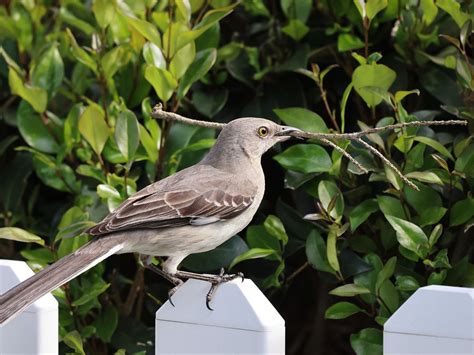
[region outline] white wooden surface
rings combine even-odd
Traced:
[[[384,354],[388,355],[403,354],[474,354],[474,289],[457,287],[441,286],[428,286],[419,289],[400,307],[384,325]]]
[[[205,297],[210,287],[209,283],[196,280],[189,280],[181,286],[172,298],[175,308],[167,301],[156,313],[156,355],[174,354],[285,354],[285,324],[283,319],[269,301],[251,280],[245,278],[245,281],[237,280],[220,285],[214,295],[211,305],[213,312],[207,309],[205,303]]]
[[[15,318],[3,326],[0,326],[0,355],[15,354],[58,354],[58,305],[56,300],[51,294],[47,294],[33,304]],[[0,260],[0,294],[6,291],[34,274],[25,262],[9,260]]]

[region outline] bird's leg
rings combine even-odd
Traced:
[[[168,295],[170,303],[174,306],[173,302],[171,297],[182,284],[184,282],[180,278],[172,274],[167,272],[152,264],[151,262],[152,256],[148,256],[145,260],[141,255],[141,260],[145,268],[149,269],[150,270],[159,275],[171,283],[175,285],[173,288],[168,291]]]
[[[209,310],[214,310],[210,307],[210,303],[217,287],[222,283],[226,282],[231,281],[237,278],[242,278],[242,282],[244,279],[244,275],[240,272],[236,274],[225,274],[223,268],[221,268],[219,275],[213,275],[201,274],[183,271],[178,271],[173,275],[179,278],[195,279],[209,282],[211,283],[211,287],[209,291],[206,296],[206,305]]]

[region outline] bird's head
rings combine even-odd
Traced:
[[[247,154],[253,158],[259,158],[276,143],[284,141],[290,138],[292,133],[299,131],[299,129],[292,127],[279,125],[269,120],[259,118],[247,117],[233,120],[225,126],[219,136],[219,140],[230,142],[235,145],[239,145]]]

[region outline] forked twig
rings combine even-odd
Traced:
[[[417,127],[426,126],[467,125],[467,121],[461,120],[445,120],[443,121],[415,121],[390,125],[382,127],[370,128],[362,131],[350,133],[321,133],[302,131],[292,133],[292,136],[303,138],[315,138],[332,147],[341,153],[363,172],[368,174],[368,170],[364,167],[345,150],[331,141],[331,139],[345,139],[358,142],[364,146],[383,161],[383,163],[392,169],[404,182],[415,190],[419,190],[417,186],[413,183],[387,158],[378,150],[360,138],[364,136],[388,130],[393,130],[413,126]],[[154,108],[151,114],[153,118],[179,122],[187,124],[209,128],[220,129],[224,128],[227,124],[191,119],[175,113],[163,111],[161,104],[157,104]]]

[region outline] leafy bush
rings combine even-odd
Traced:
[[[289,0],[245,0],[239,5],[229,0],[123,1],[10,1],[0,4],[0,98],[1,102],[0,187],[3,226],[0,230],[0,258],[24,258],[37,270],[82,246],[89,237],[80,234],[141,187],[198,161],[214,142],[214,130],[155,121],[150,115],[153,104],[162,101],[166,110],[223,122],[245,115],[265,117],[314,132],[346,132],[394,123],[457,117],[471,121],[474,116],[474,75],[472,57],[472,27],[474,4],[452,0],[399,1]],[[474,222],[474,143],[466,128],[438,129],[412,127],[367,137],[367,142],[378,148],[418,186],[420,192],[409,187],[363,145],[339,141],[370,173],[365,175],[336,149],[322,146],[316,141],[289,143],[283,150],[264,157],[268,192],[252,225],[214,251],[189,257],[182,266],[195,272],[214,271],[223,266],[240,269],[260,285],[287,319],[289,353],[340,353],[352,350],[359,354],[381,353],[382,324],[417,288],[430,284],[473,286],[471,226]],[[139,267],[135,256],[112,257],[55,292],[60,304],[60,332],[63,352],[70,348],[80,353],[153,353],[153,314],[166,297],[168,285]]]

